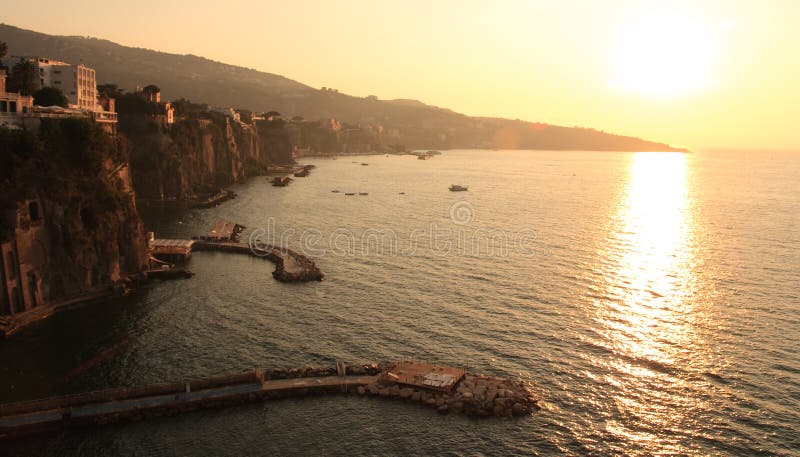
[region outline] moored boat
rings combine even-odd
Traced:
[[[463,191],[467,191],[468,189],[468,187],[467,186],[463,186],[454,184],[450,186],[449,190],[455,192]]]
[[[272,184],[273,186],[280,187],[284,187],[289,185],[289,184],[292,180],[292,178],[287,176],[278,176],[274,178],[273,177]]]

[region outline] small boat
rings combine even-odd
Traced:
[[[356,195],[356,193],[352,193],[352,192],[350,193],[345,193],[346,196],[351,196]]]
[[[338,190],[333,190],[330,192],[335,193],[340,193],[340,191]]]
[[[292,180],[292,178],[287,176],[277,176],[279,177],[275,177],[272,181],[272,185],[278,187],[284,187],[289,185],[289,184]]]
[[[400,195],[405,195],[405,192],[399,192]]]
[[[361,163],[361,166],[367,166],[370,164],[366,163]]]
[[[366,192],[360,192],[359,195],[364,196],[368,195],[368,193]]]
[[[450,186],[449,190],[455,192],[463,191],[467,191],[469,187],[454,184]]]

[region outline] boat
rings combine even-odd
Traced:
[[[287,176],[277,176],[279,177],[275,177],[272,181],[272,185],[278,187],[284,187],[289,185],[289,184],[292,180],[292,178]]]
[[[361,163],[361,166],[367,166],[370,164],[366,163]]]
[[[338,190],[333,190],[330,192],[335,193],[340,193],[340,191]]]
[[[359,195],[364,196],[368,195],[368,193],[366,192],[360,192]]]
[[[426,153],[421,153],[417,155],[417,158],[420,160],[427,160],[431,158],[432,156]]]
[[[346,196],[352,196],[357,194],[353,192],[348,192],[350,193],[345,193]]]
[[[463,191],[467,191],[469,187],[454,184],[450,186],[449,190],[455,192]]]

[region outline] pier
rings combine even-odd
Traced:
[[[529,414],[538,407],[538,399],[523,382],[469,373],[458,369],[407,361],[395,363],[348,366],[338,361],[336,367],[283,369],[279,370],[256,370],[241,374],[165,384],[104,390],[0,405],[0,439],[5,439],[73,427],[88,426],[181,413],[199,409],[236,405],[251,402],[290,397],[344,393],[412,401],[435,409],[440,413],[454,412],[477,416],[519,416]],[[447,387],[392,381],[392,373],[403,373],[429,380],[444,374],[458,373],[458,379]]]
[[[238,253],[267,259],[276,264],[276,268],[273,272],[273,277],[277,280],[284,282],[296,282],[319,281],[324,278],[324,274],[311,259],[290,249],[264,244],[253,245],[237,242],[211,242],[196,240],[192,246],[193,251],[216,251]]]
[[[215,222],[206,235],[196,236],[189,240],[157,239],[151,234],[149,243],[150,255],[158,261],[179,262],[188,260],[194,251],[216,251],[243,254],[266,259],[275,263],[276,268],[273,272],[273,277],[277,280],[284,282],[297,282],[318,281],[324,279],[324,274],[310,258],[293,250],[264,243],[247,244],[239,242],[240,235],[245,227],[232,221],[220,220]]]

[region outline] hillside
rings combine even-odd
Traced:
[[[401,144],[410,148],[480,148],[618,150],[674,150],[667,145],[634,138],[607,134],[596,130],[555,126],[492,118],[474,118],[412,100],[387,101],[356,97],[336,92],[319,90],[282,76],[226,64],[191,55],[180,55],[123,46],[103,39],[69,36],[54,36],[0,24],[0,39],[8,44],[10,55],[38,55],[71,62],[81,62],[97,70],[99,84],[114,83],[128,90],[151,83],[158,85],[166,99],[187,98],[214,106],[243,108],[258,111],[277,110],[287,117],[301,116],[307,119],[334,117],[352,124],[378,124],[384,127],[386,144]]]

